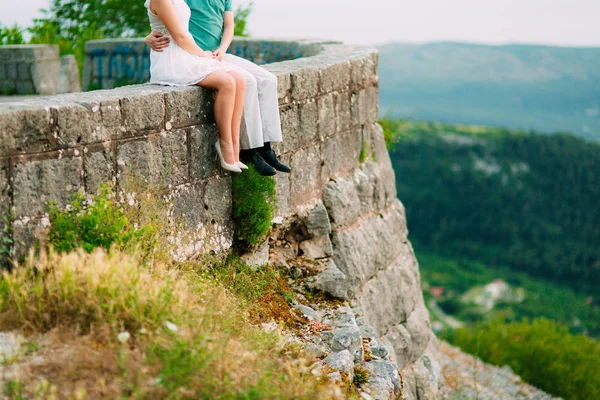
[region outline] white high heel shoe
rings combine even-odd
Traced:
[[[235,164],[236,166],[242,170],[247,170],[248,168],[248,166],[240,161],[237,161]]]
[[[220,160],[221,167],[224,169],[232,172],[241,173],[242,171],[238,166],[234,164],[230,164],[226,163],[222,155],[221,149],[219,140],[215,143],[215,147]]]

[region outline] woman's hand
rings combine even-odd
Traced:
[[[201,53],[200,57],[211,58],[215,58],[213,52],[205,50],[206,51],[202,51],[202,55]]]
[[[220,48],[219,48],[212,53],[215,59],[216,59],[219,61],[223,61],[223,58],[226,53],[226,49]]]

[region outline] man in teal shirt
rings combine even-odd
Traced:
[[[189,29],[197,45],[204,50],[212,51],[214,57],[220,61],[225,61],[236,66],[238,71],[244,75],[247,84],[245,97],[242,135],[240,139],[242,149],[241,156],[242,161],[253,163],[259,173],[266,176],[275,175],[276,170],[283,172],[290,172],[290,168],[280,162],[271,148],[270,142],[282,142],[281,123],[280,119],[277,90],[277,78],[271,73],[249,61],[226,52],[232,42],[234,31],[234,14],[232,10],[232,0],[185,0],[191,10]],[[146,43],[155,51],[159,52],[170,44],[170,38],[154,31],[146,39]]]

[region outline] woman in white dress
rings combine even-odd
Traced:
[[[214,114],[221,138],[215,145],[223,168],[233,172],[240,172],[248,167],[239,161],[239,138],[246,86],[245,78],[228,63],[217,60],[211,51],[201,49],[195,42],[189,31],[189,23],[191,12],[184,0],[146,0],[150,24],[153,32],[160,32],[171,37],[170,45],[161,52],[151,51],[151,83],[174,86],[185,86],[198,85],[205,88],[217,91]]]

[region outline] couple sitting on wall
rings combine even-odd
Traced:
[[[271,73],[247,60],[226,53],[234,35],[234,17],[230,0],[146,0],[145,5],[148,10],[152,32],[145,40],[151,48],[151,83],[173,86],[187,86],[196,85],[217,91],[214,112],[220,138],[215,145],[222,167],[233,172],[240,172],[248,167],[240,161],[253,164],[260,174],[266,176],[275,175],[276,171],[290,172],[290,168],[280,162],[271,147],[271,142],[282,142],[282,134],[278,103],[277,78]],[[245,124],[245,135],[240,137],[242,116]],[[240,141],[244,150],[240,151]]]

